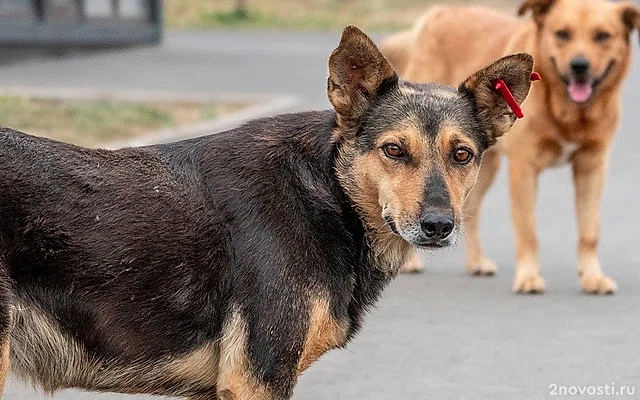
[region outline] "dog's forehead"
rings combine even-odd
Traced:
[[[453,88],[435,84],[418,84],[406,82],[400,82],[398,89],[380,99],[371,116],[377,120],[372,129],[381,132],[396,129],[401,126],[411,125],[424,136],[432,138],[439,134],[443,127],[458,127],[461,132],[470,132],[474,130],[475,121],[472,103]]]
[[[436,84],[422,84],[405,81],[399,81],[399,89],[401,93],[408,97],[426,97],[435,100],[444,100],[459,98],[459,93],[454,88],[447,86]]]
[[[573,23],[579,27],[582,26],[586,28],[594,24],[621,23],[621,19],[618,16],[618,10],[616,2],[609,0],[559,0],[550,11],[549,19],[562,23]]]

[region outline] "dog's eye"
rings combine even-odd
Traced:
[[[609,32],[603,31],[599,31],[595,34],[594,39],[594,41],[598,43],[602,43],[606,42],[611,38],[611,34]]]
[[[565,29],[560,29],[562,30],[557,30],[555,33],[556,38],[562,41],[569,41],[571,38],[571,34],[569,30]]]
[[[392,158],[396,159],[405,157],[405,153],[403,149],[399,146],[395,144],[387,144],[383,146],[383,150],[386,156]]]
[[[453,157],[455,161],[461,164],[466,164],[471,161],[473,157],[473,153],[469,150],[465,148],[459,148],[454,152]]]

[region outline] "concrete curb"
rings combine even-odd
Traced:
[[[0,95],[22,96],[46,99],[107,99],[131,101],[174,101],[213,102],[220,101],[246,103],[264,103],[284,95],[276,93],[246,93],[224,92],[206,92],[128,89],[72,87],[40,87],[18,86],[7,86],[0,89]]]
[[[253,119],[270,116],[280,113],[295,110],[302,100],[296,96],[268,93],[239,93],[164,91],[148,90],[113,89],[11,86],[0,89],[0,95],[23,96],[46,99],[109,99],[131,101],[182,101],[205,102],[233,102],[255,104],[243,110],[215,120],[202,122],[197,124],[176,128],[170,128],[139,137],[107,143],[99,147],[110,149],[141,146],[160,143],[165,143],[192,138],[219,132],[233,128]]]
[[[135,147],[176,141],[194,138],[224,131],[238,126],[253,119],[275,115],[284,112],[294,110],[296,106],[301,102],[299,98],[292,96],[283,96],[274,99],[262,105],[251,107],[247,109],[216,120],[203,122],[199,124],[164,130],[140,137],[109,143],[100,147],[108,149],[116,149],[126,147]]]

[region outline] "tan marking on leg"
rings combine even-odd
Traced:
[[[219,371],[217,385],[218,395],[221,400],[271,400],[276,398],[265,385],[258,381],[254,376],[247,353],[247,325],[239,313],[234,311],[231,317],[227,322],[223,330],[223,336],[220,342],[220,354]]]
[[[2,395],[7,376],[9,371],[10,365],[10,348],[9,339],[7,339],[5,344],[1,346],[0,351],[1,352],[0,359],[0,400],[3,396]]]
[[[55,322],[42,311],[35,306],[19,304],[16,308],[15,317],[15,325],[11,333],[11,345],[10,349],[12,366],[13,371],[20,377],[40,386],[47,392],[52,392],[60,388],[76,385],[86,384],[92,372],[98,367],[91,363],[87,355],[75,341],[62,332]],[[105,370],[103,376],[108,375]]]
[[[55,321],[35,306],[20,305],[16,307],[15,324],[11,334],[11,344],[10,349],[12,369],[17,375],[41,387],[47,392],[51,393],[62,388],[74,387],[97,391],[106,391],[135,394],[142,393],[183,397],[209,390],[215,392],[218,358],[218,343],[208,343],[188,354],[172,360],[149,362],[142,362],[129,365],[120,364],[115,360],[104,360],[88,354],[80,344],[61,330]]]
[[[186,382],[197,382],[199,386],[215,388],[218,379],[219,347],[217,343],[209,342],[199,348],[182,359],[172,362],[169,367],[168,375],[175,379],[183,380]]]
[[[309,320],[309,326],[303,351],[298,364],[298,374],[302,373],[306,369],[322,355],[329,350],[339,347],[343,345],[347,336],[348,324],[335,319],[331,312],[329,301],[325,298],[316,298],[312,303]]]

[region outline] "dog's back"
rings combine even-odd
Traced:
[[[391,62],[403,78],[415,82],[435,82],[445,84],[454,84],[463,80],[473,72],[505,54],[505,48],[513,33],[521,23],[516,18],[489,8],[475,6],[463,7],[442,5],[433,7],[408,30],[396,34],[385,40],[380,47],[383,53]]]
[[[166,162],[160,152],[127,149],[115,152],[85,149],[4,129],[0,133],[0,269],[13,283],[12,310],[7,310],[8,302],[2,302],[2,318],[13,313],[14,325],[10,341],[12,371],[35,380],[48,390],[69,386],[115,389],[122,385],[141,390],[158,385],[161,373],[166,384],[170,364],[156,361],[200,347],[205,331],[212,337],[220,330],[219,303],[210,294],[210,286],[223,281],[221,269],[209,268],[210,264],[224,266],[225,252],[211,253],[210,248],[224,249],[224,232],[219,231],[215,212],[208,206],[195,176],[197,170],[188,157]],[[202,304],[199,313],[191,309],[194,303]],[[117,367],[128,362],[137,367]]]

